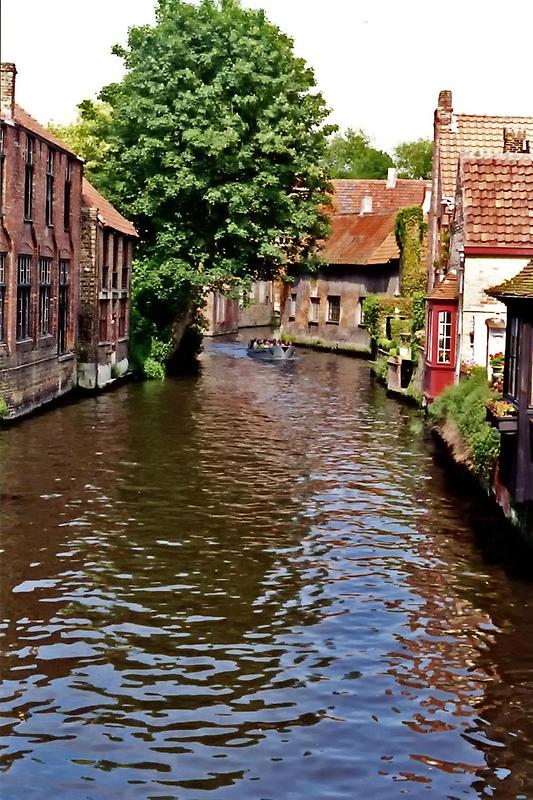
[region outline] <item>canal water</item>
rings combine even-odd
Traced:
[[[199,375],[159,383],[129,384],[114,392],[56,408],[0,432],[1,504],[0,553],[0,797],[4,800],[61,799],[299,800],[303,798],[531,798],[533,791],[533,581],[506,556],[500,522],[438,456],[417,412],[388,399],[370,380],[367,362],[305,351],[293,364],[263,364],[247,358],[243,344],[218,340],[207,345]]]

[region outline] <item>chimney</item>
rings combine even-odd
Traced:
[[[398,171],[396,168],[392,167],[393,168],[388,168],[387,180],[386,189],[394,189],[396,186]]]
[[[526,138],[527,134],[525,130],[516,130],[505,128],[503,130],[503,153],[530,153],[530,147],[529,140]]]
[[[372,198],[369,194],[362,197],[361,204],[361,212],[360,210],[361,215],[367,214],[372,212],[372,207],[373,203]]]
[[[428,216],[431,206],[432,194],[432,190],[430,186],[427,186],[425,190],[424,201],[423,199],[422,209],[424,216]]]
[[[0,118],[11,120],[14,118],[15,88],[16,68],[14,63],[1,63],[0,68]]]
[[[439,93],[438,102],[438,106],[435,113],[436,120],[443,126],[447,126],[451,124],[453,111],[452,98],[452,92],[449,90],[441,90]]]

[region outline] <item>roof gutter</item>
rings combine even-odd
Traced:
[[[465,256],[497,256],[501,257],[512,256],[533,257],[533,247],[518,248],[514,247],[501,247],[465,246],[464,251]]]

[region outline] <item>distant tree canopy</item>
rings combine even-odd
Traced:
[[[422,138],[415,141],[401,143],[393,150],[394,162],[399,171],[399,177],[403,178],[424,179],[430,179],[432,174],[433,144],[431,140]]]
[[[65,125],[59,125],[51,122],[47,125],[51,131],[71,147],[73,151],[85,160],[85,176],[102,192],[109,191],[110,187],[105,185],[107,173],[105,165],[111,146],[109,135],[112,116],[112,107],[102,101],[84,100],[77,107],[78,112],[76,122]]]
[[[388,168],[393,166],[393,160],[387,153],[372,147],[370,138],[364,131],[348,129],[344,135],[340,134],[335,135],[329,142],[325,160],[325,167],[330,178],[380,179],[386,178]]]

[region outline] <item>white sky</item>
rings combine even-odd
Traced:
[[[432,135],[432,120],[439,89],[446,88],[453,90],[454,108],[461,112],[533,115],[531,51],[533,0],[514,0],[507,4],[490,0],[320,0],[242,0],[247,7],[264,7],[270,20],[294,38],[296,53],[304,57],[314,69],[318,84],[332,110],[332,120],[343,128],[363,128],[380,148],[389,149],[400,141]],[[121,61],[109,53],[112,44],[126,41],[128,27],[153,22],[155,0],[1,0],[1,60],[17,63],[17,101],[42,122],[66,122],[74,120],[76,104],[84,98],[95,97],[100,87],[121,77]]]

